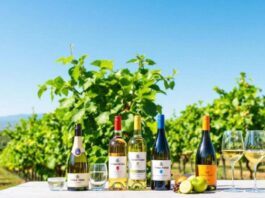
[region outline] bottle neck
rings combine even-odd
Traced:
[[[80,155],[80,154],[85,152],[82,141],[82,136],[75,136],[74,139],[74,141],[72,149],[72,153],[75,155]]]
[[[202,141],[211,141],[210,136],[210,131],[206,130],[203,130],[202,133]]]
[[[142,136],[141,129],[134,129],[134,137],[141,137]]]
[[[165,137],[165,129],[163,128],[158,128],[158,135],[156,136]]]
[[[122,137],[122,131],[120,130],[115,130],[114,133],[115,137]]]

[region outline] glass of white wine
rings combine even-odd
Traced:
[[[261,162],[265,155],[265,131],[259,130],[254,130],[252,131],[248,131],[246,136],[245,143],[245,149],[244,154],[248,161],[252,164],[253,164],[254,174],[254,188],[252,189],[246,190],[249,192],[265,192],[263,191],[258,189],[257,186],[256,177],[257,167],[260,162]]]
[[[235,188],[234,179],[234,167],[236,162],[240,160],[240,159],[243,155],[244,149],[244,145],[242,133],[241,131],[226,131],[223,136],[222,141],[222,154],[224,159],[230,162],[232,173],[232,188],[226,190],[224,191],[233,192],[240,192],[241,190]]]
[[[105,163],[96,163],[91,165],[90,164],[89,174],[90,176],[89,181],[90,179],[90,184],[91,190],[100,191],[100,190],[104,190],[106,182],[107,182],[107,167]]]

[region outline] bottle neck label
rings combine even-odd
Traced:
[[[128,153],[129,171],[129,179],[136,180],[145,180],[146,178],[146,152],[130,152]]]
[[[122,131],[120,130],[115,130],[115,132],[114,132],[116,137],[122,137]]]
[[[151,161],[152,171],[152,180],[157,181],[166,181],[171,180],[171,160],[153,160]]]
[[[84,148],[83,147],[82,140],[82,136],[75,136],[74,139],[74,141],[71,153],[76,156],[78,156],[85,152]]]

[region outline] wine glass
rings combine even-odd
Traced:
[[[91,190],[95,190],[97,191],[104,190],[106,182],[107,182],[107,168],[106,164],[102,163],[96,163],[91,165],[90,166],[89,174],[90,176],[89,180],[90,182]]]
[[[243,141],[242,132],[240,131],[225,131],[225,132],[222,139],[222,154],[225,160],[229,161],[231,166],[232,176],[232,188],[226,190],[224,191],[233,192],[240,192],[241,190],[235,188],[234,179],[234,168],[235,164],[243,155],[244,149],[244,145]]]
[[[257,168],[258,164],[261,162],[265,155],[265,131],[259,130],[255,130],[251,131],[248,131],[246,136],[245,143],[245,149],[244,154],[248,161],[253,164],[254,174],[254,188],[252,189],[246,190],[249,192],[264,192],[257,188],[256,176]]]

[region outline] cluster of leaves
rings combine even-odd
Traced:
[[[143,134],[147,141],[149,153],[153,143],[154,134],[156,130],[155,116],[162,111],[162,107],[154,102],[158,93],[166,94],[166,90],[173,89],[175,84],[174,80],[175,70],[171,76],[163,76],[160,70],[152,69],[148,68],[156,64],[154,61],[143,56],[139,55],[127,62],[129,64],[137,64],[137,69],[133,71],[129,69],[120,69],[116,71],[113,68],[113,62],[109,60],[94,60],[89,66],[85,66],[85,61],[87,57],[84,55],[77,59],[72,56],[60,58],[58,61],[67,67],[69,76],[65,79],[60,76],[50,80],[40,86],[38,96],[41,97],[43,93],[49,90],[51,99],[55,97],[59,98],[59,107],[52,113],[46,114],[40,119],[34,116],[28,120],[23,120],[13,129],[9,129],[11,140],[0,156],[0,165],[4,166],[12,170],[24,170],[31,169],[39,175],[46,177],[53,174],[63,175],[72,142],[74,125],[77,123],[81,123],[83,127],[85,148],[90,162],[106,162],[107,158],[108,144],[114,133],[113,126],[114,116],[120,114],[123,119],[123,129],[126,140],[132,136],[133,128],[133,117],[136,113],[142,116]]]
[[[231,91],[227,92],[224,90],[217,87],[214,88],[215,92],[220,96],[210,104],[204,105],[201,102],[187,106],[185,110],[181,112],[179,116],[172,118],[167,121],[168,135],[169,143],[171,147],[173,156],[176,161],[184,160],[188,161],[193,160],[200,141],[201,119],[204,114],[209,114],[211,117],[211,137],[217,153],[217,156],[220,160],[221,154],[221,141],[224,130],[241,130],[244,137],[247,130],[256,129],[265,129],[265,97],[261,95],[261,89],[252,84],[251,80],[248,80],[245,73],[241,73],[236,86]]]
[[[26,179],[45,179],[48,175],[52,175],[56,171],[62,174],[65,167],[65,159],[67,159],[67,154],[66,152],[68,147],[69,133],[64,133],[63,124],[60,120],[62,113],[57,110],[53,113],[43,115],[40,120],[36,114],[34,114],[28,119],[23,119],[13,128],[7,128],[2,132],[11,139],[1,154],[1,158],[0,162],[2,167],[5,167],[20,174],[20,175]]]

